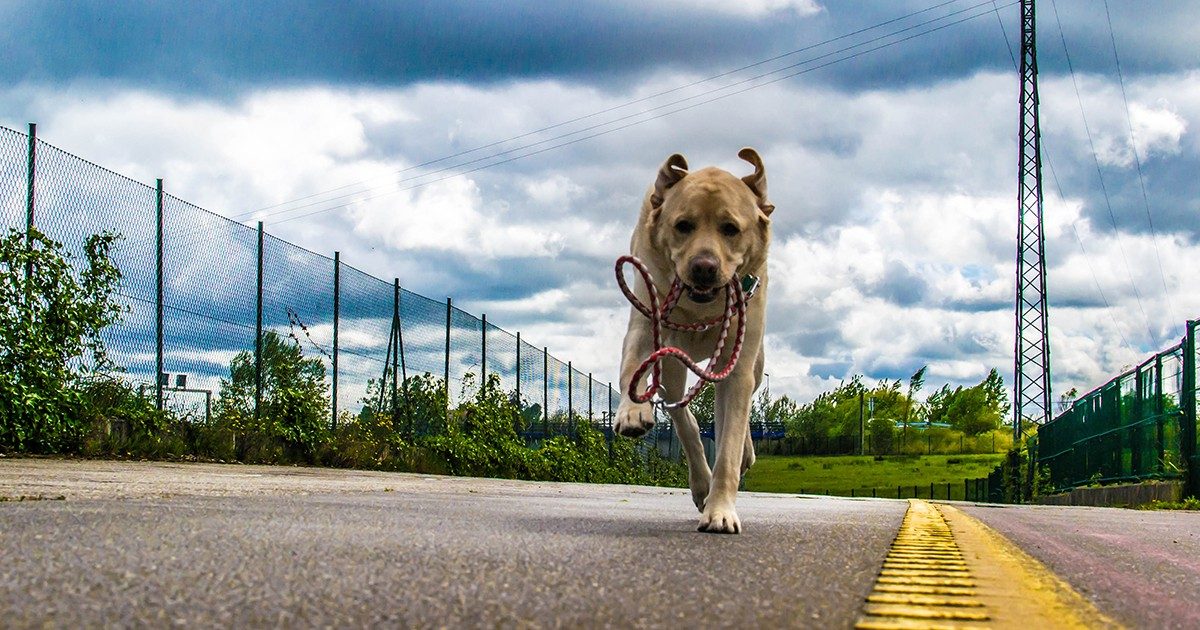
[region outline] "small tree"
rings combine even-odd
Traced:
[[[924,380],[928,365],[921,368],[910,377],[904,416],[903,423],[902,444],[902,448],[906,446],[907,438],[907,430],[909,425],[914,397],[924,385]]]
[[[120,236],[109,232],[89,236],[84,245],[85,268],[76,271],[72,266],[73,255],[35,228],[27,234],[11,229],[0,241],[0,448],[54,453],[72,448],[80,437],[79,406],[81,402],[80,383],[91,375],[114,369],[108,358],[100,332],[120,319],[127,309],[113,297],[122,275],[109,256],[110,249]]]
[[[329,403],[325,367],[318,358],[304,358],[299,344],[272,331],[266,331],[262,339],[263,391],[259,425],[253,423],[256,386],[255,354],[249,351],[241,351],[230,361],[230,379],[222,379],[219,396],[215,406],[217,417],[222,421],[231,423],[235,430],[262,432],[269,436],[281,438],[302,456],[311,457],[315,448],[329,431]]]

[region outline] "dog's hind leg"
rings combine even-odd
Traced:
[[[744,445],[740,469],[743,476],[756,461],[756,456],[752,437],[748,431]]]
[[[697,421],[690,409],[685,407],[670,409],[668,412],[686,456],[689,473],[689,485],[695,505],[702,512],[711,486],[711,473],[705,455]],[[681,365],[671,362],[664,365],[662,383],[668,400],[678,400],[682,398],[686,382],[686,373]]]
[[[752,435],[748,431],[744,445],[740,471],[743,476],[755,462],[756,458]],[[755,392],[762,385],[765,361],[764,352],[760,349],[754,366],[755,380]]]

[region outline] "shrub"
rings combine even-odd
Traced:
[[[72,266],[73,256],[35,228],[27,234],[11,229],[0,241],[0,449],[45,453],[78,450],[84,432],[79,417],[83,404],[83,379],[113,369],[100,336],[101,329],[119,320],[126,310],[113,296],[122,275],[110,259],[109,250],[119,237],[109,232],[90,236],[84,244],[85,267],[76,271]]]
[[[230,363],[230,379],[222,379],[220,392],[214,407],[218,425],[228,426],[238,434],[237,454],[239,458],[257,462],[288,460],[314,461],[318,447],[326,438],[329,428],[329,403],[325,367],[319,359],[305,358],[298,342],[286,339],[272,330],[262,335],[262,401],[257,420],[254,411],[257,384],[255,354],[246,350],[238,353]]]

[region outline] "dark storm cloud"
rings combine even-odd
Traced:
[[[851,347],[839,329],[833,326],[821,326],[813,324],[807,325],[802,329],[795,332],[772,335],[775,340],[784,344],[792,350],[803,356],[826,357],[832,356],[845,349]]]
[[[846,361],[835,361],[831,362],[813,363],[809,370],[809,375],[821,378],[844,378],[851,368],[853,363]]]
[[[477,2],[454,0],[403,2],[284,2],[273,0],[249,3],[169,2],[23,2],[0,8],[6,26],[0,40],[8,58],[0,69],[0,81],[46,83],[95,79],[212,95],[277,84],[406,85],[426,81],[488,82],[532,78],[559,78],[597,84],[625,83],[640,74],[668,67],[708,74],[804,47],[942,4],[931,0],[920,2],[827,3],[823,11],[807,17],[787,10],[764,16],[739,15],[672,3]],[[1003,35],[990,3],[962,0],[787,59],[793,63],[858,43],[869,48],[941,26],[946,28],[808,76],[850,88],[920,84],[1013,65]],[[1165,72],[1192,62],[1197,35],[1177,25],[1200,22],[1200,7],[1183,3],[1117,3],[1113,3],[1113,18],[1126,74]],[[1110,72],[1112,63],[1105,22],[1094,4],[1061,0],[1059,10],[1076,70]],[[1057,24],[1048,6],[1040,4],[1042,72],[1061,72],[1066,69]],[[1016,8],[997,1],[1011,43],[1018,45],[1019,26]],[[856,53],[861,48],[820,59],[821,64]],[[972,15],[979,17],[957,25],[948,24]],[[918,23],[941,17],[945,19],[917,28]],[[896,33],[887,39],[867,43],[885,33]]]
[[[1194,153],[1185,152],[1163,159],[1143,160],[1141,178],[1147,188],[1144,199],[1136,168],[1103,168],[1103,183],[1094,167],[1063,178],[1064,195],[1081,195],[1085,200],[1083,215],[1102,231],[1109,232],[1115,225],[1122,233],[1150,234],[1152,230],[1158,234],[1179,233],[1192,243],[1200,239],[1200,181],[1195,175],[1200,169],[1200,160]],[[1080,161],[1080,167],[1088,164],[1084,161]],[[1090,156],[1085,156],[1083,160],[1090,160]]]
[[[456,0],[405,2],[284,2],[269,0],[254,3],[52,2],[19,4],[6,9],[5,49],[13,54],[0,72],[5,80],[57,81],[80,78],[110,79],[205,92],[230,87],[255,87],[277,83],[315,83],[401,85],[434,80],[482,82],[520,78],[587,75],[599,79],[661,65],[708,67],[719,59],[765,56],[794,26],[794,19],[778,19],[754,25],[752,38],[746,20],[690,11],[682,28],[679,13],[662,8],[648,12],[620,4],[514,1],[484,3]]]
[[[925,298],[928,292],[928,286],[925,280],[913,272],[905,263],[898,261],[892,261],[888,266],[882,278],[871,286],[868,293],[902,306],[911,306],[921,303]]]

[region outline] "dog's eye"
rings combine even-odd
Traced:
[[[739,228],[732,223],[725,223],[721,225],[720,230],[723,235],[730,237],[737,236],[740,232]]]
[[[691,222],[686,220],[682,220],[677,222],[674,226],[676,230],[682,234],[688,234],[695,230],[695,225]]]

